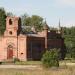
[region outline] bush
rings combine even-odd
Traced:
[[[20,60],[18,58],[14,58],[13,62],[14,60],[14,64],[15,62],[19,62]]]
[[[3,62],[0,62],[0,66],[2,63]]]
[[[59,50],[54,48],[55,49],[51,49],[48,51],[47,49],[46,53],[43,54],[42,60],[43,66],[48,68],[51,67],[58,67],[59,65]]]

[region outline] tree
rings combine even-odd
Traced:
[[[66,57],[71,58],[75,58],[75,27],[65,28],[67,27],[63,28],[64,30],[64,38],[66,39],[64,39],[66,47],[67,53],[66,52]]]
[[[49,52],[47,49],[46,53],[43,54],[42,60],[43,66],[49,68],[50,67],[54,67],[52,66],[57,67],[59,66],[59,50],[55,48],[54,49],[50,49]]]
[[[3,34],[5,30],[6,24],[6,13],[4,9],[5,8],[0,8],[0,35],[4,35]]]
[[[25,14],[21,16],[21,19],[22,25],[26,25],[26,18],[29,17],[27,13],[25,13]]]
[[[11,16],[11,17],[15,16],[12,12],[8,12],[7,11],[6,16]]]
[[[32,15],[31,17],[26,14],[25,14],[21,17],[22,21],[23,26],[24,25],[33,27],[34,26],[37,31],[41,31],[43,28],[43,23],[44,25],[43,18],[41,17],[36,15]]]

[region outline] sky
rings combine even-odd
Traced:
[[[7,12],[11,12],[17,16],[20,16],[24,14],[25,13],[26,13],[31,16],[32,15],[38,15],[44,18],[45,19],[46,17],[47,24],[52,27],[58,27],[59,23],[59,19],[60,20],[61,26],[67,26],[68,27],[75,26],[75,0],[0,0],[0,7],[4,7]]]

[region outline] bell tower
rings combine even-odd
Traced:
[[[7,36],[16,36],[20,33],[21,27],[21,21],[19,17],[7,17],[6,20],[6,29],[4,35]]]

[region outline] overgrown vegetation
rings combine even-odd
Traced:
[[[74,58],[72,59],[75,59],[75,27],[72,27],[68,28],[64,27],[63,29],[64,33],[64,35],[63,35],[66,47],[67,53],[66,54],[66,58],[70,59]]]
[[[43,55],[42,60],[43,66],[49,68],[50,67],[54,67],[52,66],[57,67],[59,67],[59,50],[54,48],[54,49],[47,50],[45,54]]]

